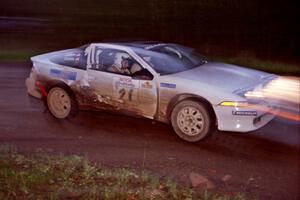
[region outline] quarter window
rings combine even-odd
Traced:
[[[51,59],[50,57],[50,61],[57,64],[74,68],[86,70],[87,60],[87,56],[84,55],[84,49],[77,48],[75,49],[71,49],[59,54],[54,56]]]

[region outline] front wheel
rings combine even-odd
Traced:
[[[173,110],[171,114],[171,122],[174,130],[179,137],[186,141],[191,142],[196,142],[201,140],[208,136],[211,131],[212,123],[213,121],[205,104],[198,102],[190,100],[184,100],[176,105]]]
[[[59,119],[64,119],[66,118],[77,111],[77,106],[76,102],[74,98],[71,94],[66,86],[62,85],[56,85],[49,90],[47,98],[47,106],[51,114],[55,117]]]

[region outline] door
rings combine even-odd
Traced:
[[[132,113],[150,118],[153,118],[156,113],[157,105],[157,87],[156,83],[153,79],[153,75],[133,58],[135,57],[131,55],[124,49],[117,49],[98,46],[92,46],[90,52],[88,67],[88,80],[91,90],[95,93],[97,104],[102,105],[97,107],[105,108],[106,105],[116,110]]]

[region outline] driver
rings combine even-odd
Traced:
[[[116,53],[114,61],[114,64],[108,69],[109,71],[124,74],[133,74],[136,72],[141,70],[142,69],[140,65],[135,62],[134,61],[127,53]]]
[[[112,66],[108,69],[109,71],[124,74],[130,74],[130,59],[128,54],[124,53],[116,53],[114,60],[114,62]]]
[[[131,74],[131,68],[133,64],[133,63],[132,59],[128,58],[126,58],[122,57],[121,66],[121,68],[120,68],[123,74]]]

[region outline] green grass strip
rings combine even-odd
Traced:
[[[193,189],[187,186],[181,186],[175,181],[168,178],[159,178],[144,171],[140,172],[127,168],[117,168],[111,169],[93,164],[85,158],[75,155],[60,155],[42,152],[36,153],[30,156],[25,156],[17,152],[13,147],[6,145],[0,145],[0,199],[91,199],[122,199],[126,200],[145,199],[168,199],[189,200],[193,199],[214,200],[245,200],[244,195],[237,195],[232,197],[226,196],[220,196],[205,192],[201,195],[196,195]]]

